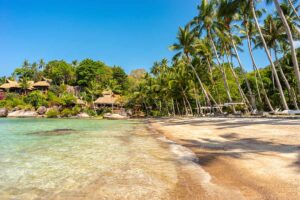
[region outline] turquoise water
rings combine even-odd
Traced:
[[[54,119],[0,119],[0,199],[149,199],[149,195],[154,199],[169,199],[168,193],[175,187],[178,178],[176,160],[168,148],[151,135],[144,125],[136,121],[122,121]],[[58,129],[72,129],[70,130],[56,130]]]

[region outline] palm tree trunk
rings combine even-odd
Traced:
[[[212,69],[213,71],[210,60],[206,57],[206,60],[208,64],[209,68],[210,76],[213,88],[213,89],[216,93],[218,100],[219,105],[221,101],[220,102],[220,97],[219,92],[215,85],[215,82],[213,78],[213,74]]]
[[[250,103],[249,102],[245,94],[244,95],[244,91],[243,91],[239,82],[239,79],[234,70],[230,61],[229,62],[228,50],[225,46],[225,54],[230,70],[231,71],[233,75],[237,86],[241,97],[243,102],[243,104],[244,102],[247,108],[246,108],[248,111],[248,105],[250,106],[251,110],[253,110]]]
[[[181,115],[181,112],[179,108],[178,102],[179,101],[175,100],[177,109],[178,110],[178,114]]]
[[[272,70],[274,73],[275,79],[277,84],[281,99],[284,109],[287,110],[289,109],[283,92],[280,81],[279,80],[278,73],[277,75],[276,69],[273,62],[269,52],[264,38],[262,33],[257,19],[256,14],[254,7],[254,3],[253,0],[250,0],[250,4],[251,10],[255,23],[257,30],[258,28],[259,34],[263,43],[264,49],[267,55],[267,56],[272,68]]]
[[[256,64],[252,50],[251,42],[250,39],[247,27],[246,30],[247,41],[248,47],[251,59],[255,72],[257,72],[258,76],[260,80],[261,85],[263,94],[265,99],[268,106],[271,111],[275,111],[274,110],[271,104],[265,89],[261,75]]]
[[[193,111],[190,103],[187,97],[185,92],[183,90],[183,94],[186,101],[189,109],[192,115],[193,115]]]
[[[201,114],[200,113],[200,110],[198,100],[196,91],[195,87],[193,88],[195,99],[196,107],[197,111],[197,115]]]
[[[233,46],[235,54],[236,54],[236,57],[238,61],[239,65],[242,70],[242,72],[244,79],[246,83],[247,88],[250,96],[251,104],[253,109],[256,109],[256,103],[254,95],[253,95],[251,87],[249,82],[246,76],[245,70],[241,62],[238,52],[236,48],[235,42],[234,42],[231,34],[230,33],[231,42]]]
[[[254,70],[255,82],[255,84],[256,88],[259,101],[259,103],[263,103],[260,90],[259,87],[258,82],[257,78],[258,80],[257,75],[257,71]]]
[[[201,88],[201,89],[203,92],[205,96],[209,103],[210,103],[210,99],[211,99],[213,103],[217,106],[220,112],[222,113],[222,111],[219,107],[217,103],[210,93],[210,92],[206,90],[197,72],[196,71],[196,70],[192,64],[190,64],[191,67],[194,73],[195,74]],[[211,104],[210,105],[211,107]]]
[[[171,97],[172,105],[173,116],[177,115],[176,114],[174,102],[174,99],[172,98]]]
[[[297,101],[295,95],[292,90],[290,85],[283,71],[280,63],[279,62],[277,55],[276,49],[274,49],[275,59],[276,62],[281,76],[284,82],[286,87],[288,90],[290,96],[293,102],[294,107],[298,110],[299,110],[299,108],[297,104]]]
[[[211,43],[213,47],[213,50],[217,60],[219,66],[221,70],[222,77],[223,79],[224,85],[228,99],[230,103],[232,102],[232,98],[230,93],[229,86],[228,86],[226,74],[222,66],[221,65],[221,64],[217,51],[215,44],[211,35],[210,29],[207,29],[208,36]],[[234,105],[233,108],[235,111]]]
[[[283,24],[285,28],[286,33],[288,37],[289,43],[290,43],[291,53],[294,69],[294,71],[297,83],[298,91],[299,95],[300,93],[300,75],[299,66],[297,58],[297,54],[295,49],[293,37],[289,26],[287,21],[282,10],[278,1],[279,0],[274,0],[275,6]]]
[[[290,1],[292,0],[288,0],[289,3],[293,11],[297,17],[300,22],[300,18],[292,2]]]
[[[183,100],[184,107],[185,109],[185,113],[187,114],[185,114],[187,117],[188,113],[188,109],[186,105],[185,98],[181,99]]]

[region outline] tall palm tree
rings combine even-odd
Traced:
[[[297,18],[300,23],[300,16],[298,15],[298,11],[300,7],[300,5],[299,5],[295,7],[294,8],[294,4],[298,1],[296,0],[291,1],[293,0],[285,0],[285,2],[289,4],[292,9],[293,12]]]
[[[233,29],[231,25],[233,21],[237,21],[240,18],[239,13],[235,8],[236,7],[231,6],[231,1],[229,0],[222,0],[219,7],[218,12],[218,17],[220,21],[220,23],[223,22],[224,24],[223,29],[226,34],[224,35],[228,37],[228,41],[234,50],[235,56],[241,69],[243,77],[247,87],[250,97],[251,101],[251,105],[253,109],[256,109],[256,103],[254,95],[253,95],[251,87],[249,82],[246,76],[246,72],[239,55],[237,48],[237,44],[240,43],[240,38],[236,36],[232,33],[232,29]]]
[[[230,92],[225,71],[222,66],[221,63],[220,58],[218,54],[217,48],[214,40],[213,33],[218,32],[220,32],[220,27],[224,25],[219,23],[216,19],[216,11],[215,2],[210,1],[206,0],[202,0],[200,6],[198,6],[198,8],[199,14],[195,17],[191,23],[194,27],[194,31],[195,30],[199,33],[199,37],[200,37],[203,30],[206,30],[208,39],[209,39],[219,67],[221,71],[225,89],[229,102],[232,102],[232,98]]]
[[[254,21],[260,37],[262,41],[264,49],[271,66],[271,68],[274,74],[275,79],[279,92],[282,103],[284,109],[288,110],[289,108],[287,104],[279,78],[274,64],[272,60],[272,58],[268,49],[268,47],[262,33],[256,14],[254,0],[249,0],[250,11],[251,11]],[[245,3],[245,1],[243,0],[237,0],[241,3]]]
[[[190,55],[193,51],[194,52],[193,44],[195,40],[195,32],[190,32],[190,26],[188,25],[184,28],[179,28],[179,32],[177,38],[179,42],[178,44],[176,43],[171,46],[170,45],[170,50],[180,51],[173,57],[177,58],[183,55],[185,56],[187,65],[190,66],[198,81],[202,91],[206,98],[208,103],[212,100],[214,104],[218,105],[210,93],[205,87],[195,68],[191,63]]]
[[[274,3],[279,16],[280,16],[282,22],[285,29],[290,46],[292,59],[294,68],[294,72],[296,79],[297,83],[298,93],[300,93],[300,73],[296,50],[294,45],[294,41],[292,32],[287,20],[281,7],[278,0],[267,0],[268,4],[269,3],[273,1]]]
[[[270,111],[274,111],[273,107],[268,96],[264,86],[262,78],[259,70],[255,61],[252,49],[252,44],[253,38],[255,31],[256,33],[255,28],[251,20],[250,15],[244,15],[243,18],[243,23],[242,23],[244,28],[239,32],[244,35],[245,35],[247,42],[248,49],[250,56],[253,68],[253,69],[255,72],[255,80],[257,84],[259,82],[261,87],[264,98]],[[246,3],[246,7],[242,8],[241,10],[243,13],[247,11],[248,10],[248,6]],[[257,86],[258,95],[260,95],[260,93],[258,85]],[[258,82],[257,77],[258,75],[259,80]]]
[[[274,53],[276,63],[275,64],[278,68],[281,76],[292,100],[295,108],[298,109],[297,100],[293,90],[292,89],[284,73],[283,72],[281,65],[278,59],[278,55],[277,54],[279,50],[279,44],[283,42],[287,42],[286,39],[286,35],[283,28],[279,22],[279,21],[273,19],[272,15],[268,15],[264,21],[264,26],[262,27],[262,31],[267,44],[271,51],[272,48]],[[257,45],[262,45],[261,40],[257,40]]]

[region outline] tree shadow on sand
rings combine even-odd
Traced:
[[[255,154],[266,155],[270,155],[270,153],[297,153],[297,160],[291,165],[300,169],[300,145],[294,145],[278,143],[272,143],[274,142],[260,140],[257,138],[239,138],[236,133],[231,133],[227,134],[224,134],[219,137],[227,140],[222,141],[204,138],[199,138],[199,140],[181,140],[184,146],[189,148],[193,148],[199,159],[199,163],[203,166],[208,165],[220,157],[229,157],[237,159],[248,159],[243,155]]]
[[[216,120],[212,118],[211,120],[205,119],[203,119],[199,118],[201,119],[197,119],[189,120],[191,119],[183,120],[170,120],[166,122],[164,122],[164,125],[168,126],[181,125],[188,125],[195,126],[210,125],[219,127],[217,129],[231,128],[235,128],[248,126],[255,125],[264,124],[273,125],[271,124],[278,125],[284,125],[295,126],[300,124],[299,120],[275,119],[270,119],[266,120],[262,119],[258,120],[249,118],[250,119],[242,118],[244,119],[235,118],[230,121],[228,120],[230,119],[218,119]]]

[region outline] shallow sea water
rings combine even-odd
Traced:
[[[177,158],[167,145],[157,139],[147,128],[144,124],[138,121],[119,121],[64,119],[0,119],[0,199],[129,199],[173,199],[170,195],[178,182],[178,162]]]

